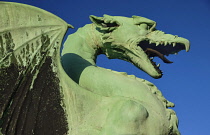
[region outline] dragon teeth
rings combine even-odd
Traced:
[[[152,41],[149,41],[149,44],[152,44]]]
[[[175,41],[172,45],[173,45],[174,48],[176,45]]]
[[[156,46],[157,46],[161,43],[158,42],[156,42]]]
[[[165,47],[167,45],[167,41],[165,41],[164,44]]]
[[[159,69],[160,65],[160,64],[158,64],[157,66]]]

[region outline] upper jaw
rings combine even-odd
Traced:
[[[152,32],[151,32],[147,35],[146,36],[145,40],[149,41],[149,44],[155,44],[155,46],[163,45],[164,46],[171,47],[170,50],[166,51],[170,54],[174,54],[172,53],[175,51],[177,52],[181,50],[186,50],[188,52],[190,48],[190,44],[189,40],[188,40],[184,38],[169,34],[165,34],[164,32],[157,30]],[[171,50],[175,50],[173,51]],[[167,55],[166,53],[165,55]]]
[[[148,38],[144,40],[139,42],[138,46],[140,46],[144,51],[148,48],[151,48],[161,53],[162,54],[167,56],[171,54],[176,54],[180,51],[182,50],[186,50],[188,53],[190,46],[189,41],[186,39],[179,37],[172,41],[172,40],[167,41],[169,40],[161,40],[157,41],[159,40],[148,39]]]

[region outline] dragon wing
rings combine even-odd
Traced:
[[[65,21],[50,13],[41,9],[31,6],[22,4],[6,2],[0,2],[0,128],[2,133],[7,135],[22,134],[65,134],[67,131],[67,124],[64,111],[61,105],[61,98],[59,82],[59,78],[57,75],[56,67],[60,65],[60,47],[64,36],[69,26]]]

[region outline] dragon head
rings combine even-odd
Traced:
[[[91,21],[95,24],[98,31],[102,33],[102,40],[103,44],[101,47],[102,53],[106,54],[108,58],[112,59],[116,59],[116,58],[124,60],[130,62],[140,69],[142,70],[154,78],[158,78],[162,77],[162,72],[159,68],[159,64],[153,63],[153,57],[158,57],[164,61],[162,62],[169,63],[173,63],[165,57],[171,54],[175,54],[180,51],[183,50],[189,51],[189,42],[187,39],[176,36],[169,34],[165,34],[164,32],[155,29],[156,25],[156,22],[146,18],[137,16],[132,16],[132,18],[123,17],[119,16],[113,16],[105,15],[102,17],[98,17],[91,15],[90,17]]]

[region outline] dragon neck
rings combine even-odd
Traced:
[[[62,56],[69,53],[72,53],[79,56],[93,65],[97,64],[95,63],[97,55],[100,54],[100,49],[102,44],[100,38],[100,34],[96,29],[95,31],[95,26],[92,24],[88,24],[83,27],[79,29],[78,30],[78,31],[73,34],[69,35],[68,39],[67,40],[64,45],[64,48],[62,52]]]
[[[78,30],[78,31],[73,34],[69,35],[68,38],[64,44],[64,48],[62,52],[62,58],[61,56],[62,65],[67,74],[76,82],[78,82],[81,74],[84,69],[89,66],[94,66],[96,65],[96,61],[97,55],[99,55],[101,53],[101,49],[102,43],[100,37],[101,36],[99,32],[96,30],[94,25],[92,24],[88,24],[83,27],[79,29]]]
[[[161,92],[151,83],[145,80],[136,77],[132,75],[127,75],[126,73],[122,73],[114,71],[110,72],[107,69],[105,73],[104,71],[106,70],[102,70],[98,68],[93,68],[97,65],[95,63],[97,55],[101,54],[101,53],[105,54],[105,53],[102,46],[105,42],[100,39],[105,39],[104,37],[108,37],[107,39],[109,38],[106,34],[102,34],[100,33],[96,30],[94,25],[90,24],[89,24],[81,28],[75,33],[69,36],[67,40],[64,45],[64,48],[62,52],[62,58],[61,56],[62,65],[64,69],[70,78],[79,84],[79,83],[79,82],[81,75],[85,68],[90,67],[91,71],[87,70],[88,75],[91,75],[91,79],[90,78],[86,78],[87,75],[83,76],[83,80],[86,80],[81,83],[80,84],[81,85],[91,90],[90,89],[97,91],[98,90],[96,89],[101,87],[104,82],[102,81],[105,80],[110,80],[111,77],[112,79],[112,73],[116,74],[130,78],[131,78],[136,81],[140,84],[144,84],[149,87],[152,93],[156,95],[159,100],[167,107],[172,107],[175,105],[174,104],[170,102],[163,97]],[[88,88],[92,84],[91,80],[92,81],[93,79],[95,83],[97,87],[97,88],[92,88]],[[108,79],[104,79],[100,81],[101,73],[107,74],[103,77],[108,77]],[[100,95],[106,95],[107,97],[106,91],[102,91],[106,93],[101,94],[99,91]],[[99,74],[94,76],[93,74],[97,72],[97,70]]]

